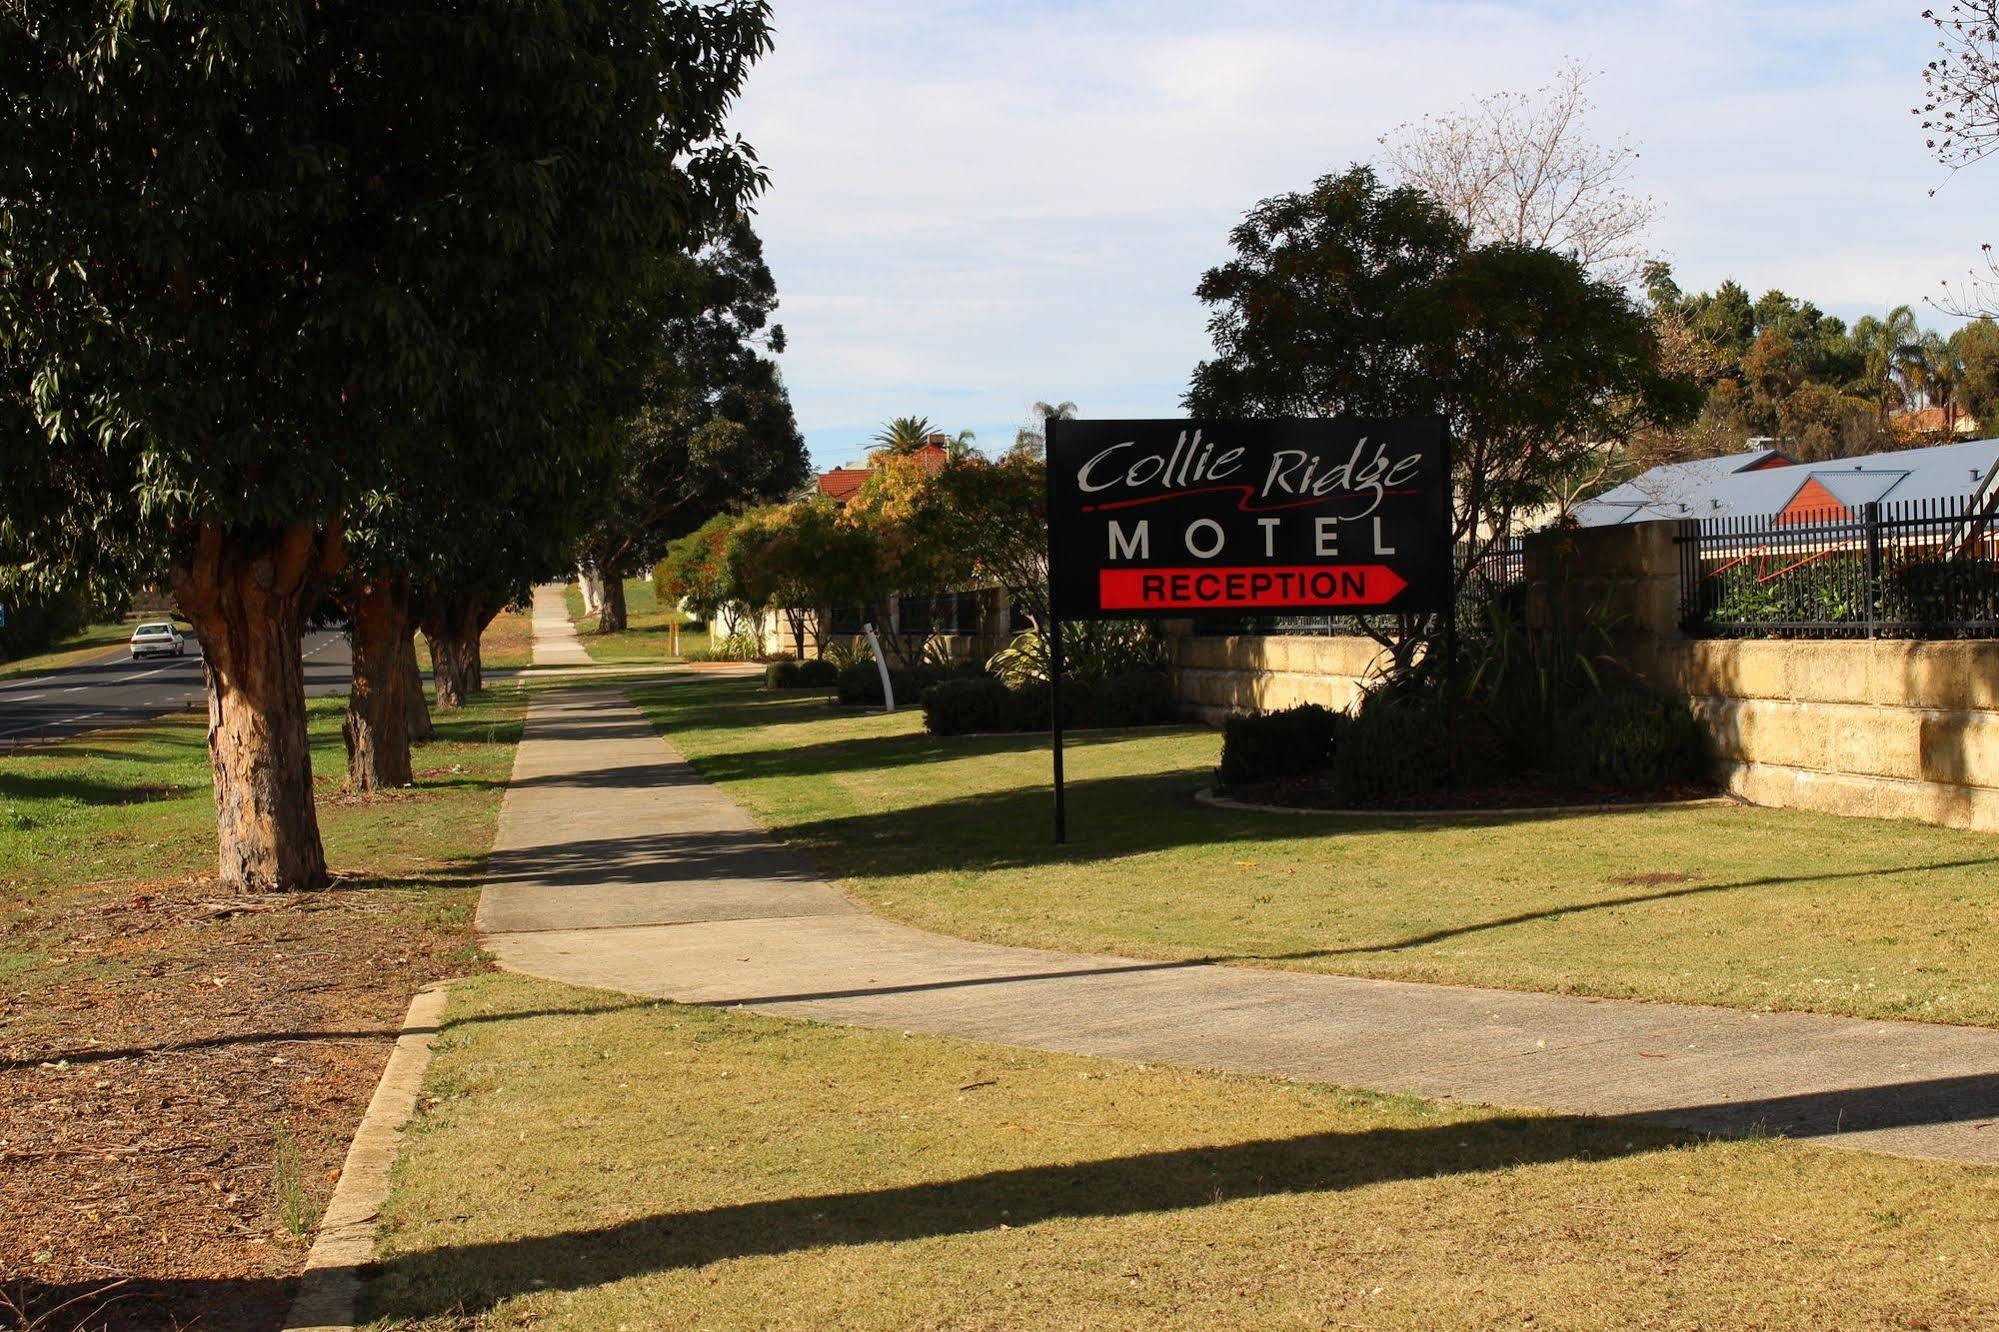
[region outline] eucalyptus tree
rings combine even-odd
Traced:
[[[244,890],[312,889],[328,882],[313,804],[298,644],[307,610],[348,559],[346,536],[366,498],[433,475],[555,477],[578,467],[598,389],[615,378],[620,317],[652,302],[666,256],[708,215],[736,207],[761,181],[747,147],[725,136],[725,116],[750,64],[770,43],[762,0],[609,0],[591,5],[471,8],[437,0],[383,6],[240,0],[185,6],[150,0],[30,3],[0,13],[0,327],[13,415],[29,424],[0,438],[9,472],[40,480],[0,496],[0,546],[89,557],[108,547],[164,551],[174,593],[204,644],[221,881]],[[536,452],[521,449],[522,422],[535,422]]]
[[[781,374],[770,354],[785,350],[783,328],[770,322],[778,297],[759,240],[746,217],[736,216],[717,226],[672,260],[672,298],[656,321],[632,332],[642,346],[625,389],[630,408],[613,430],[611,470],[591,503],[590,522],[577,550],[603,583],[598,630],[621,633],[627,625],[623,578],[657,561],[670,543],[722,512],[786,497],[803,486],[810,476],[805,447]]]
[[[1236,257],[1203,276],[1196,294],[1214,310],[1208,324],[1217,355],[1197,366],[1183,403],[1194,417],[1443,415],[1453,433],[1455,577],[1462,586],[1494,543],[1512,533],[1516,513],[1557,500],[1563,478],[1607,443],[1622,439],[1640,424],[1685,421],[1699,404],[1699,385],[1662,369],[1652,322],[1618,286],[1592,279],[1574,256],[1510,242],[1474,246],[1469,230],[1422,190],[1383,187],[1371,169],[1361,166],[1258,204],[1230,236]],[[1380,635],[1403,663],[1432,626],[1418,620]]]

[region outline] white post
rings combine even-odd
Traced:
[[[884,713],[893,713],[895,709],[895,701],[889,671],[873,623],[864,623],[864,632],[879,670],[883,688],[885,706]]]

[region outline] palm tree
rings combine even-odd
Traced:
[[[1009,456],[1032,459],[1044,458],[1046,449],[1046,422],[1051,419],[1060,420],[1074,419],[1079,411],[1076,403],[1066,400],[1054,406],[1044,401],[1037,401],[1030,406],[1029,423],[1020,427]]]
[[[1945,433],[1954,433],[1958,411],[1958,390],[1963,377],[1964,367],[1956,346],[1933,330],[1920,335],[1907,371],[1926,405],[1940,409]]]
[[[871,438],[886,451],[905,454],[923,446],[936,431],[928,418],[917,416],[902,416],[887,421]]]
[[[1866,395],[1874,399],[1880,422],[1886,425],[1891,406],[1907,398],[1904,386],[1911,363],[1917,354],[1919,331],[1915,314],[1909,305],[1901,305],[1890,310],[1884,320],[1867,316],[1855,322],[1851,337],[1864,358],[1863,388]]]
[[[977,453],[975,443],[976,435],[972,429],[964,429],[953,436],[945,437],[938,441],[945,449],[949,457],[954,460],[960,460],[973,456]]]

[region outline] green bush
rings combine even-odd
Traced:
[[[1170,677],[1159,670],[1134,670],[1113,676],[1091,689],[1090,705],[1081,724],[1090,726],[1121,727],[1157,724],[1174,720],[1175,700]]]
[[[922,697],[925,729],[933,735],[956,735],[1013,729],[1014,708],[1008,687],[997,679],[961,677],[942,681],[925,690]]]
[[[836,685],[839,680],[840,672],[833,664],[821,659],[810,659],[799,661],[783,656],[768,662],[765,672],[765,686],[772,689],[819,688]]]
[[[41,652],[88,623],[94,610],[83,596],[72,593],[40,594],[0,585],[0,605],[5,607],[6,623],[0,630],[0,662]]]
[[[1550,773],[1565,784],[1580,788],[1636,792],[1655,790],[1673,783],[1701,780],[1705,775],[1706,751],[1702,733],[1684,698],[1625,684],[1587,696],[1559,715],[1549,748]]]
[[[795,678],[797,686],[820,688],[837,685],[839,678],[839,668],[833,663],[822,658],[802,660],[796,664]]]
[[[979,732],[1022,732],[1046,730],[1050,727],[1050,688],[1044,681],[1011,685],[989,676],[956,673],[923,691],[926,730],[933,734],[952,735]],[[1175,711],[1170,679],[1157,671],[1129,672],[1097,684],[1065,681],[1063,686],[1064,724],[1070,727],[1122,727],[1171,721]]]
[[[840,670],[837,677],[837,696],[841,703],[879,705],[884,702],[880,674],[874,661],[868,660],[850,665]],[[892,667],[889,672],[890,681],[899,707],[917,704],[924,690],[944,678],[943,673],[933,667],[921,666],[914,668]]]
[[[1449,781],[1449,734],[1436,707],[1429,700],[1391,701],[1368,698],[1350,720],[1338,730],[1329,767],[1330,782],[1337,800],[1343,805],[1364,806],[1385,803],[1438,790]]]
[[[1217,771],[1218,784],[1224,788],[1273,779],[1298,776],[1327,769],[1332,760],[1338,736],[1351,719],[1317,704],[1304,704],[1280,711],[1232,716],[1225,723],[1221,763]]]

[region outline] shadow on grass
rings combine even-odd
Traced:
[[[1539,1165],[1604,1162],[1701,1142],[1703,1133],[1658,1127],[1655,1119],[1697,1125],[1713,1119],[1806,1137],[1865,1128],[1912,1127],[1963,1120],[1967,1109],[1999,1103],[1999,1074],[1882,1085],[1766,1101],[1673,1107],[1636,1118],[1507,1115],[1422,1126],[1313,1134],[994,1171],[951,1180],[856,1189],[655,1214],[624,1222],[517,1239],[453,1244],[387,1259],[373,1268],[369,1314],[386,1320],[475,1315],[519,1295],[582,1291],[638,1277],[694,1269],[729,1260],[994,1232],[1061,1220],[1105,1220],[1203,1208],[1246,1199],[1343,1193],[1396,1181],[1475,1176]],[[134,1297],[195,1308],[271,1297],[271,1280],[144,1281]],[[93,1283],[29,1285],[26,1292],[39,1308],[88,1292]],[[526,1159],[485,1163],[488,1169],[545,1173],[550,1162]]]
[[[106,781],[57,770],[47,774],[0,770],[0,800],[10,801],[64,803],[104,807],[127,806],[175,800],[197,793],[207,794],[200,786],[192,783]]]
[[[565,1008],[512,1011],[457,1018],[435,1027],[259,1032],[233,1034],[154,1046],[117,1048],[93,1047],[0,1060],[0,1073],[19,1071],[57,1060],[73,1065],[98,1064],[128,1059],[147,1059],[219,1049],[270,1044],[392,1039],[402,1035],[436,1035],[455,1028],[549,1017],[584,1016],[662,1006],[664,1000],[642,999],[632,1001]]]

